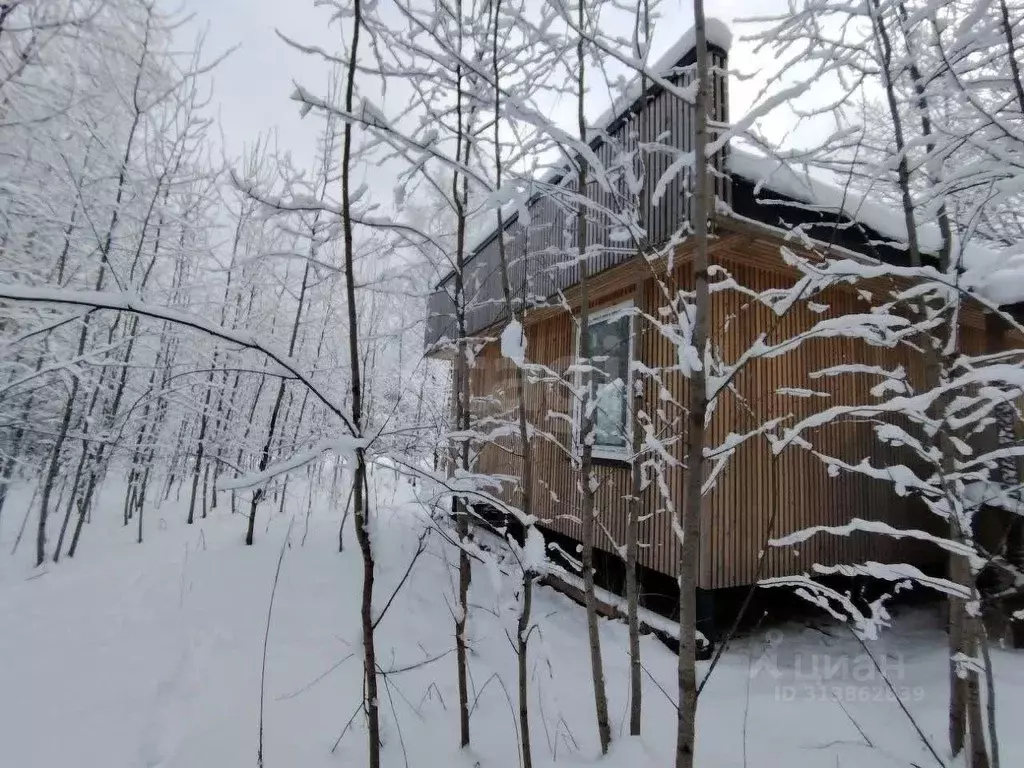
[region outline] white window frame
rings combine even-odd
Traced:
[[[628,462],[632,455],[633,413],[633,368],[635,349],[635,301],[631,298],[616,304],[591,312],[589,319],[590,326],[604,322],[614,315],[625,315],[629,322],[627,370],[625,392],[626,423],[624,432],[625,442],[623,448],[593,445],[592,458]],[[576,397],[574,401],[573,416],[573,452],[578,460],[582,455],[582,398]],[[582,337],[580,325],[576,324],[574,365],[580,365]],[[582,372],[578,370],[573,378],[577,393],[581,389],[583,382]]]

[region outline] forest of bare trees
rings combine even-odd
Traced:
[[[633,335],[641,325],[672,348],[675,362],[655,371],[626,360],[627,380],[673,408],[645,407],[628,391],[621,429],[631,480],[626,540],[609,549],[625,562],[629,736],[648,738],[638,576],[642,498],[654,497],[679,549],[676,678],[658,693],[672,704],[676,766],[703,765],[698,698],[732,638],[721,639],[710,667],[698,662],[699,545],[707,498],[739,449],[752,444],[773,457],[806,451],[835,475],[865,475],[921,500],[942,532],[899,531],[855,519],[827,529],[771,530],[762,548],[793,546],[819,534],[917,538],[949,559],[942,577],[899,563],[806,564],[806,575],[761,579],[764,588],[791,590],[871,640],[890,622],[885,597],[866,606],[818,576],[871,577],[892,594],[908,586],[938,592],[947,613],[948,735],[925,735],[910,714],[905,722],[939,764],[999,768],[993,612],[1010,622],[1024,576],[1018,519],[994,550],[975,534],[983,508],[1020,516],[1020,396],[1024,381],[1024,345],[965,349],[959,328],[977,310],[1005,337],[1024,338],[1015,303],[1023,299],[1021,192],[1024,176],[1024,86],[1019,63],[1024,5],[1013,0],[797,0],[726,27],[712,0],[687,2],[681,28],[679,11],[658,0],[324,0],[317,4],[337,43],[332,50],[281,34],[278,43],[318,66],[319,80],[299,81],[282,105],[316,126],[316,145],[282,150],[272,129],[234,156],[226,148],[214,109],[219,64],[232,52],[211,50],[174,8],[156,0],[11,0],[0,8],[0,544],[38,573],[88,551],[99,530],[122,526],[140,546],[160,536],[170,513],[191,527],[215,516],[230,517],[243,544],[258,547],[273,518],[309,518],[323,497],[342,518],[331,546],[351,557],[344,532],[353,531],[360,561],[358,654],[362,662],[360,707],[370,768],[393,764],[382,702],[392,685],[374,633],[426,547],[426,532],[408,562],[382,562],[373,474],[385,468],[415,487],[429,532],[444,545],[451,636],[458,724],[449,737],[466,750],[490,736],[474,725],[476,582],[499,570],[513,596],[508,642],[517,670],[506,691],[523,768],[540,759],[536,687],[545,620],[533,603],[540,582],[577,576],[586,616],[587,692],[597,740],[582,751],[608,756],[620,735],[603,631],[595,563],[608,523],[599,499],[595,450],[609,383],[607,357],[591,347],[596,261],[605,250],[628,254],[658,290],[659,312],[628,311]],[[730,147],[755,153],[767,183],[784,178],[793,201],[770,215],[791,282],[768,289],[743,285],[715,260],[715,219],[731,212],[720,190]],[[886,370],[859,360],[815,372],[779,392],[811,403],[796,416],[742,395],[747,367],[834,339],[908,352],[917,371]],[[538,511],[539,446],[554,443],[570,465],[580,503],[567,512],[582,531],[572,574],[550,560]],[[653,83],[687,106],[693,148],[665,132],[619,141],[595,114],[633,110]],[[832,246],[789,219],[796,210],[834,217],[837,230],[868,227],[906,257],[899,265]],[[565,314],[579,353],[559,367],[532,358],[527,329],[537,312]],[[724,291],[773,317],[742,349],[724,341],[730,324],[711,308]],[[561,230],[520,260],[505,225],[514,214],[526,232],[537,199],[557,208]],[[816,434],[865,423],[881,447],[855,459],[833,455]],[[643,213],[663,200],[671,184],[688,215],[663,242],[653,242]],[[497,346],[510,367],[499,391],[473,395],[484,349]],[[846,377],[873,381],[871,402],[834,403],[820,382]],[[451,332],[425,349],[429,296],[447,290]],[[531,270],[542,261],[552,273],[574,271],[575,293],[536,294]],[[854,314],[822,315],[823,297],[839,286],[860,288],[864,306]],[[691,20],[692,65],[655,65],[654,42],[672,47]],[[537,419],[529,392],[539,383],[569,407]],[[491,232],[498,232],[494,276],[474,272],[472,261]],[[512,455],[512,475],[483,472],[479,458],[488,450]],[[739,86],[729,121],[723,123],[715,77]],[[717,72],[710,50],[749,51],[756,70],[739,57]],[[709,426],[726,402],[735,419],[722,443]],[[796,330],[785,318],[799,306],[823,316]],[[374,584],[388,570],[403,573],[393,594]],[[483,510],[499,510],[520,532],[497,528]],[[471,318],[491,310],[499,323],[480,331]],[[558,419],[572,424],[569,445],[554,437]],[[683,401],[665,382],[678,374],[686,383]],[[891,447],[908,461],[878,464]],[[689,260],[680,278],[673,259],[685,249]]]

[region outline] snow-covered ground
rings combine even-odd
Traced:
[[[255,765],[262,649],[269,596],[279,553],[290,524],[287,516],[259,526],[256,547],[243,547],[244,521],[221,510],[213,517],[186,528],[176,507],[153,512],[145,544],[134,544],[134,531],[95,523],[86,530],[79,558],[36,572],[19,558],[0,557],[0,765],[23,768],[159,766],[163,768],[250,768]],[[803,768],[935,765],[869,660],[844,628],[832,625],[826,632],[796,627],[773,628],[745,639],[725,656],[700,699],[698,765]],[[378,629],[379,662],[390,673],[382,690],[386,766],[517,766],[515,657],[506,634],[514,624],[512,582],[493,568],[476,569],[472,591],[472,750],[459,752],[452,626],[453,552],[435,532]],[[358,717],[331,752],[360,700],[361,677],[358,609],[362,565],[352,536],[337,554],[337,517],[321,507],[314,515],[303,545],[305,519],[298,511],[283,562],[269,639],[266,673],[265,766],[305,768],[365,765],[365,734]],[[675,656],[652,637],[643,638],[645,735],[639,740],[626,737],[628,661],[625,626],[605,621],[602,630],[615,738],[612,755],[599,761],[582,609],[550,589],[539,589],[533,606],[540,630],[534,636],[531,685],[535,765],[670,766],[674,747]],[[943,640],[935,616],[921,610],[903,617],[870,648],[939,751],[944,743],[946,686]],[[406,570],[424,526],[423,511],[389,472],[377,472],[377,500],[397,503],[379,519],[373,540],[379,558],[378,605],[383,605]],[[1024,653],[996,652],[1003,766],[1021,765],[1024,731],[1015,723],[1024,705]],[[2,535],[8,551],[13,525]]]

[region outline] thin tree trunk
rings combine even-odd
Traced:
[[[529,720],[528,673],[528,643],[531,626],[533,574],[524,571],[522,604],[517,626],[518,688],[519,723],[523,768],[532,768],[532,751]]]
[[[202,518],[206,519],[208,515],[209,485],[210,466],[208,461],[203,472],[202,497]]]
[[[137,495],[137,502],[136,512],[137,520],[137,543],[142,544],[143,542],[143,527],[144,517],[143,513],[144,509],[144,499],[141,495]]]
[[[262,473],[266,470],[270,463],[273,441],[284,398],[286,387],[286,379],[281,379],[272,409],[266,441],[261,452],[258,472]],[[297,307],[290,338],[287,355],[291,358],[294,354],[298,332],[301,322],[302,312],[311,273],[311,262],[307,261],[304,269]],[[256,512],[259,504],[265,495],[265,488],[260,488],[253,492],[250,506],[245,544],[249,545],[253,544]]]
[[[136,514],[141,516],[142,507],[146,499],[148,486],[151,476],[151,466],[146,466],[141,478],[137,499]],[[140,534],[141,532],[141,521],[140,523]]]
[[[166,476],[162,499],[165,502],[169,499],[171,491],[178,473],[182,448],[185,443],[186,423],[184,419],[179,426],[174,443],[174,450],[168,462],[168,471]],[[251,414],[246,426],[251,425],[252,421]],[[240,457],[235,463],[240,464]],[[239,453],[241,454],[243,448],[240,448]]]
[[[87,517],[91,500],[98,477],[96,474],[90,473],[88,478],[86,491],[84,495],[76,500],[79,514],[76,521],[76,525],[68,552],[68,557],[73,558],[77,551],[80,541],[81,534]]]
[[[310,393],[308,389],[304,392],[293,433],[292,446],[297,446],[301,435],[301,430],[307,407]],[[325,316],[316,350],[315,359],[319,359],[322,353],[327,327],[327,320]],[[306,520],[306,526],[308,531],[309,517],[312,511],[312,498],[310,487],[312,477],[307,470],[307,492],[308,502]],[[288,484],[288,477],[286,475],[279,514],[283,514]],[[322,464],[318,466],[318,471],[322,470]]]
[[[139,487],[143,473],[141,462],[144,452],[143,446],[149,436],[155,436],[158,424],[161,418],[161,408],[152,409],[152,400],[147,400],[141,419],[142,423],[136,437],[129,474],[124,514],[125,526],[133,512],[141,506],[139,496]],[[165,359],[165,345],[162,344],[153,369],[150,374],[148,388],[151,393],[156,385],[157,370]],[[142,525],[140,520],[139,525],[139,536],[141,544]],[[154,411],[153,419],[149,419],[151,411]]]
[[[70,490],[68,502],[52,557],[52,562],[56,564],[59,561],[69,523],[71,518],[75,496],[75,492],[80,479],[85,453],[83,445],[82,459],[79,463],[78,471],[70,484]]]
[[[123,525],[127,526],[129,521],[132,517],[135,507],[136,496],[135,489],[135,474],[134,467],[130,467],[127,481],[126,490],[123,508]],[[68,512],[66,519],[71,516]]]
[[[34,488],[33,493],[26,508],[24,516],[14,543],[12,547],[11,554],[15,554],[24,535],[31,512],[40,489],[38,482]]]
[[[35,395],[34,391],[27,396],[22,413],[22,425],[17,430],[11,447],[10,456],[6,463],[0,482],[0,512],[1,514],[6,500],[10,477],[17,463],[17,458],[21,453],[21,448],[26,432],[25,424],[31,412]],[[64,231],[64,242],[57,263],[56,283],[63,285],[68,253],[70,249],[70,238],[75,228],[80,206],[78,196],[81,192],[81,182],[76,187],[76,199],[72,208],[68,224]],[[41,369],[44,358],[42,354],[38,356],[34,370],[37,372]],[[91,140],[85,154],[85,164],[87,167],[92,145]],[[6,6],[0,13],[0,22],[10,12]],[[66,520],[62,527],[61,540],[67,524]],[[45,526],[45,520],[41,518],[40,523]],[[60,546],[55,555],[59,556]],[[37,539],[37,559],[39,556]],[[7,233],[5,231],[4,237],[6,242]]]
[[[582,570],[595,707],[601,752],[607,754],[611,739],[610,723],[604,675],[594,581],[594,554],[596,519],[596,490],[592,464],[594,421],[592,411],[594,380],[589,368],[589,269],[587,259],[588,224],[586,199],[587,193],[587,165],[582,153],[578,153],[577,204],[577,258],[580,277],[580,362],[584,367],[581,395],[580,441],[581,445],[580,480],[582,495]],[[588,141],[584,107],[585,85],[584,33],[586,20],[583,3],[579,3],[577,19],[579,37],[577,43],[577,118],[580,141],[584,143]]]
[[[695,314],[692,339],[695,356],[700,362],[690,374],[685,476],[679,580],[680,596],[680,617],[678,670],[678,703],[676,768],[692,768],[695,760],[697,691],[696,670],[697,635],[696,596],[698,587],[704,453],[705,423],[708,406],[706,375],[704,363],[710,317],[708,245],[709,181],[707,152],[708,140],[707,125],[709,80],[707,43],[703,0],[694,0],[694,25],[696,49],[697,81],[694,108],[695,143],[694,165],[694,188],[690,220],[695,240],[695,250],[691,265],[691,276],[695,297]]]
[[[628,639],[630,660],[630,735],[639,736],[642,731],[642,666],[640,652],[639,592],[637,568],[639,518],[641,513],[642,477],[642,455],[643,435],[638,417],[638,407],[641,401],[636,392],[627,391],[628,414],[632,428],[631,497],[629,501],[626,537],[626,563],[625,586],[627,606]],[[637,41],[642,28],[644,50],[635,52],[639,61],[646,55],[650,40],[650,27],[648,0],[642,0],[642,8],[637,8]],[[634,290],[637,300],[642,302],[644,294],[644,278],[638,269]],[[631,322],[632,349],[640,350],[641,346],[637,337],[639,320],[639,316]],[[641,93],[646,93],[647,87],[646,77],[641,77]],[[643,257],[643,247],[638,247],[638,256]]]
[[[533,563],[524,563],[522,571],[522,598],[517,630],[518,694],[520,736],[523,768],[533,768],[529,717],[528,656],[528,642],[531,629],[532,593],[533,581],[536,576]],[[522,365],[526,361],[515,361],[513,375],[517,402],[519,442],[522,453],[521,494],[521,510],[526,520],[532,520],[533,510],[532,505],[533,459],[529,425],[527,419],[527,395]],[[525,286],[522,287],[523,295],[517,298],[513,294],[503,233],[504,223],[501,207],[497,206],[496,225],[500,276],[506,312],[510,322],[516,322],[521,331],[520,349],[526,349],[525,308]],[[502,183],[502,160],[500,135],[501,113],[500,67],[498,53],[499,47],[501,0],[494,0],[494,28],[492,38],[492,60],[494,83],[494,136],[496,179],[495,186],[500,190]],[[524,537],[527,542],[534,533],[531,521],[525,524]]]
[[[272,442],[285,393],[286,383],[282,378],[279,384],[278,390],[272,408],[267,437],[260,455],[260,459],[257,471],[262,474],[270,464]],[[265,488],[258,488],[253,493],[251,499],[245,541],[246,545],[252,545],[254,540],[254,531],[256,514],[259,504],[265,495]]]
[[[67,555],[69,558],[73,558],[76,554],[85,520],[86,516],[86,509],[83,499],[77,499],[78,515],[75,528]]]
[[[355,473],[353,491],[355,530],[363,561],[363,579],[361,601],[364,673],[364,706],[367,718],[368,732],[369,768],[380,768],[380,726],[373,611],[374,557],[369,531],[369,512],[364,491],[366,480],[365,450],[360,444],[355,451]],[[363,425],[362,398],[354,259],[353,228],[350,193],[350,171],[352,148],[352,123],[345,121],[343,129],[343,140],[341,173],[342,191],[342,219],[344,243],[344,262],[348,321],[352,407],[352,423],[356,439],[361,438]],[[345,89],[345,110],[351,114],[354,106],[354,89],[361,22],[361,0],[352,0],[352,33]]]
[[[157,448],[158,436],[163,425],[168,411],[166,398],[162,398],[156,405],[156,414],[150,425],[148,446],[143,446],[142,459],[143,468],[138,484],[138,490],[136,498],[136,514],[142,517],[142,507],[147,499],[149,482],[152,476],[152,468]],[[164,381],[165,389],[170,362],[173,358],[173,352],[168,351],[166,358],[165,377]],[[142,523],[140,519],[139,526],[139,533],[142,537]],[[156,504],[159,508],[159,499]]]
[[[286,475],[281,489],[280,502],[278,510],[278,514],[281,515],[284,513],[284,508],[286,500],[290,476]]]
[[[56,440],[52,448],[42,490],[36,540],[36,566],[41,566],[46,556],[46,527],[52,490],[60,468],[61,455],[71,421],[74,405],[79,389],[80,377],[74,375]],[[80,334],[76,357],[81,357],[88,334],[88,324],[84,323]]]
[[[625,586],[627,605],[628,638],[630,661],[630,736],[640,736],[642,729],[642,666],[640,652],[639,610],[639,588],[637,574],[637,557],[639,530],[639,517],[641,513],[642,480],[641,473],[642,433],[636,417],[636,405],[639,399],[630,391],[629,397],[633,434],[632,447],[631,492],[628,507]],[[638,296],[642,296],[643,284],[638,277]],[[633,349],[640,349],[639,345],[634,342]],[[632,332],[636,334],[635,323]]]
[[[201,470],[203,464],[204,452],[204,440],[207,420],[204,412],[201,416],[200,430],[198,438],[192,478],[189,506],[186,523],[191,526],[194,523],[196,502]],[[248,539],[246,543],[252,543]]]
[[[200,478],[200,474],[204,467],[205,449],[205,443],[209,420],[209,409],[213,386],[214,370],[216,368],[218,355],[214,353],[210,372],[207,377],[204,398],[200,415],[200,427],[197,439],[197,445],[187,522],[190,526],[194,522],[197,494]],[[206,518],[206,484],[204,479],[203,500],[203,512],[202,517]]]
[[[969,723],[970,753],[970,764],[972,768],[989,768],[990,764],[988,751],[986,743],[984,721],[981,705],[980,682],[980,677],[976,671],[972,669],[968,674],[967,695],[968,699],[967,708]],[[977,627],[978,622],[969,618],[970,624],[968,631],[967,644],[974,658],[978,658],[981,652],[979,634]]]
[[[469,441],[466,436],[470,427],[469,349],[467,339],[464,272],[466,257],[466,223],[468,199],[468,179],[456,169],[451,183],[456,220],[455,306],[458,334],[455,364],[455,383],[454,394],[456,427],[463,435],[456,451],[460,467],[464,472],[469,470]],[[459,705],[460,745],[463,749],[470,744],[469,687],[467,629],[469,607],[468,596],[472,574],[469,557],[464,548],[469,536],[469,506],[465,498],[460,496],[454,499],[456,535],[460,545],[458,571],[458,610],[455,619],[456,662]],[[463,71],[461,63],[456,63],[456,157],[468,161],[470,153],[470,139],[463,110]],[[463,46],[463,6],[461,0],[456,0],[456,18],[458,26],[458,44],[460,56]]]
[[[80,385],[80,377],[75,376],[67,400],[59,434],[54,447],[43,488],[37,532],[37,566],[41,565],[45,555],[46,524],[49,513],[50,496],[60,461],[60,453],[66,438],[75,401]],[[78,209],[77,203],[73,208],[71,220],[65,232],[64,243],[58,262],[58,282],[62,282],[68,253],[70,248],[70,239]],[[87,342],[90,324],[90,316],[85,316],[80,332],[76,357],[81,357]],[[52,562],[58,562],[62,545],[68,522],[66,514]],[[101,263],[96,284],[98,290],[102,287],[105,265]],[[77,473],[71,489],[71,499],[73,500],[78,478]],[[83,442],[82,452],[83,460],[88,446]],[[40,356],[37,371],[42,361]],[[73,501],[69,500],[69,510]],[[78,472],[82,471],[80,463]]]
[[[22,453],[21,447],[27,432],[24,425],[29,417],[34,401],[34,393],[30,393],[26,400],[22,411],[21,424],[16,431],[11,445],[10,454],[4,465],[0,479],[0,515],[2,515],[8,492],[18,462],[17,459]],[[41,367],[42,358],[40,357],[40,365],[37,365],[36,371]]]
[[[140,88],[148,55],[152,21],[152,15],[147,13],[141,55],[135,75],[132,94],[133,117],[120,163],[115,198],[108,226],[100,252],[100,263],[95,288],[96,292],[102,290],[115,234],[118,228],[121,212],[120,208],[128,178],[128,172],[138,128],[143,114],[139,102]],[[76,551],[83,521],[95,483],[96,475],[94,471],[90,471],[86,501],[80,504],[80,515],[69,552],[70,557]],[[37,538],[37,558],[42,557],[45,546],[45,533],[46,511],[41,509],[39,530]],[[63,431],[66,435],[66,426],[70,421],[70,407],[78,388],[78,377],[75,377],[66,413]],[[90,325],[87,316],[80,334],[79,347],[83,349]],[[99,390],[98,384],[86,413],[86,419],[91,415]],[[114,402],[119,402],[127,370],[127,365],[122,370],[122,385]],[[102,443],[96,452],[102,457],[103,449]],[[83,454],[88,453],[88,447],[83,445]],[[74,500],[74,488],[72,488],[72,498],[69,503]],[[63,437],[58,441],[63,444]],[[129,348],[128,357],[132,354]]]
[[[994,673],[991,656],[990,641],[986,630],[983,625],[981,629],[980,645],[981,653],[986,677],[985,681],[987,698],[986,705],[986,718],[992,758],[991,768],[1000,768],[999,744],[996,720],[996,702]]]
[[[112,425],[115,421],[127,384],[127,374],[137,335],[138,317],[134,316],[131,320],[131,328],[125,332],[130,337],[125,354],[125,363],[121,369],[121,373],[114,396],[109,408],[103,409],[102,414],[106,422]],[[100,486],[107,470],[106,459],[108,444],[103,442],[97,446],[93,460],[89,470],[89,479],[83,507],[87,513],[91,508],[93,494]],[[94,409],[100,389],[99,384],[94,391],[84,422],[89,420]],[[88,452],[88,446],[83,444],[83,455]]]

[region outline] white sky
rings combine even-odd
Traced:
[[[216,70],[214,101],[229,153],[235,155],[262,134],[275,129],[282,149],[290,150],[298,163],[312,158],[316,121],[300,121],[297,105],[289,98],[296,80],[315,93],[323,93],[328,71],[326,64],[294,51],[277,36],[275,29],[304,44],[316,44],[333,51],[339,48],[338,27],[328,27],[329,9],[315,7],[313,0],[184,0],[187,11],[194,14],[193,29],[207,31],[207,55],[217,54],[235,45],[238,49]],[[746,31],[733,23],[735,19],[785,10],[787,0],[706,0],[706,14],[730,22],[735,36],[729,64],[746,72],[757,71],[760,58],[768,68],[770,61],[754,55],[750,44],[739,39]],[[664,0],[659,7],[661,18],[656,22],[652,54],[653,60],[692,25],[692,3],[688,0]],[[730,84],[730,112],[734,119],[748,108],[756,86],[733,79]],[[608,104],[608,89],[594,89],[589,116],[596,117]],[[564,105],[567,125],[572,123],[571,105]]]
[[[298,105],[289,99],[295,79],[318,92],[326,77],[326,67],[294,51],[277,36],[275,29],[303,42],[320,44],[331,50],[338,46],[326,24],[327,15],[324,9],[314,7],[313,0],[185,0],[186,9],[194,15],[193,31],[205,31],[207,56],[217,55],[234,46],[238,47],[214,72],[214,102],[229,152],[236,153],[270,130],[277,130],[282,149],[291,149],[300,160],[307,147],[311,157],[315,125],[300,120]]]

